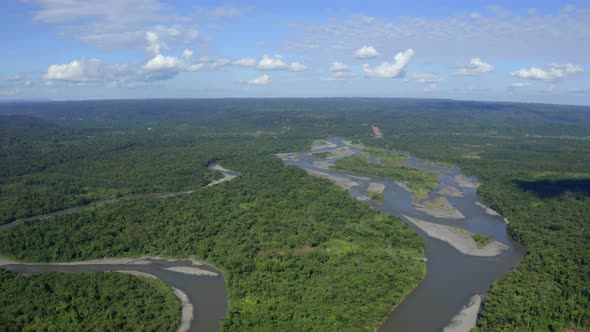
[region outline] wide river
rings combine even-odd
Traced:
[[[463,197],[448,197],[449,202],[464,215],[464,219],[449,219],[433,217],[416,209],[412,203],[412,196],[408,191],[392,181],[380,178],[360,177],[315,166],[314,163],[325,160],[313,157],[311,152],[300,152],[282,158],[286,164],[351,180],[357,184],[348,189],[351,196],[358,197],[366,194],[370,182],[384,184],[384,200],[379,203],[362,200],[383,213],[397,216],[407,221],[404,215],[435,223],[463,228],[469,231],[491,235],[509,248],[497,257],[476,257],[463,254],[447,243],[429,236],[413,224],[408,222],[421,236],[425,243],[425,254],[427,258],[427,275],[424,281],[403,300],[381,326],[380,331],[402,331],[423,332],[440,331],[466,306],[473,295],[486,293],[493,281],[503,275],[520,261],[524,254],[524,248],[512,241],[507,234],[505,222],[502,217],[488,214],[484,208],[477,205],[476,188],[460,187],[455,177],[462,174],[458,167],[437,167],[425,165],[423,160],[410,156],[406,162],[409,167],[421,169],[426,168],[436,173],[440,178],[439,189],[449,186],[460,188]],[[170,267],[195,267],[190,262],[149,259],[150,264],[92,264],[82,265],[14,264],[2,266],[11,270],[24,273],[63,272],[89,272],[131,270],[149,273],[184,292],[193,306],[194,319],[189,331],[219,331],[220,321],[225,317],[227,293],[222,273],[204,265],[197,268],[217,272],[218,276],[200,276],[165,270]],[[314,149],[313,153],[333,151],[345,147],[354,154],[359,154],[361,150],[346,145],[341,138],[326,139],[330,146]],[[44,218],[40,216],[0,227],[0,231],[30,220]],[[55,213],[50,215],[76,212],[77,208]],[[234,172],[222,170],[225,176],[237,176]],[[115,203],[108,200],[107,204]],[[173,194],[187,194],[191,192]]]
[[[428,169],[439,176],[440,184],[434,191],[450,186],[460,189],[463,197],[447,197],[448,201],[466,217],[462,219],[437,218],[417,210],[412,203],[412,194],[394,182],[386,179],[380,178],[361,177],[316,166],[318,161],[326,161],[312,156],[311,152],[305,152],[283,159],[285,163],[305,169],[348,179],[358,184],[348,189],[351,196],[356,197],[366,194],[369,182],[376,182],[385,185],[383,202],[362,201],[383,213],[393,215],[403,219],[407,216],[439,224],[459,227],[475,233],[480,233],[493,236],[496,240],[508,246],[507,250],[495,257],[480,257],[465,255],[447,243],[429,236],[410,222],[408,222],[421,236],[425,243],[425,254],[427,258],[427,275],[424,281],[403,300],[381,326],[380,331],[400,331],[425,332],[442,331],[470,300],[476,294],[486,294],[494,280],[502,276],[520,262],[525,252],[523,247],[510,239],[507,233],[505,220],[500,216],[488,214],[485,209],[477,204],[477,188],[461,187],[456,180],[456,175],[463,175],[459,167],[441,167],[429,166],[421,159],[411,156],[407,159],[407,166],[418,169]],[[326,140],[331,146],[314,149],[313,153],[334,151],[342,148],[346,148],[358,155],[361,150],[347,145],[339,138],[331,138]]]

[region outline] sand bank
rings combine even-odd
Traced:
[[[470,179],[464,175],[460,174],[455,176],[455,180],[460,187],[471,188],[478,188],[481,184],[475,180]]]
[[[331,167],[335,165],[333,161],[326,160],[322,160],[320,161],[315,161],[313,164],[314,166],[322,169],[329,170],[330,168]]]
[[[483,208],[488,215],[495,216],[499,216],[501,215],[494,210],[490,208],[484,204],[479,202],[476,202],[476,206],[477,205]]]
[[[329,180],[340,187],[348,190],[349,189],[354,186],[358,186],[360,184],[358,183],[353,181],[346,178],[345,178],[330,174],[309,169],[305,169],[308,174],[314,176],[321,177]]]
[[[236,175],[238,174],[229,174],[226,172],[233,172],[222,167],[218,162],[210,167],[210,169],[222,172],[224,175],[224,177],[220,179],[216,180],[213,181],[205,186],[205,187],[209,187],[223,182],[229,181],[238,176]]]
[[[448,243],[463,254],[474,256],[489,257],[496,256],[509,248],[507,246],[497,241],[492,242],[483,248],[478,248],[470,233],[466,231],[461,233],[456,231],[450,226],[441,225],[429,222],[406,216],[403,216],[408,220],[428,234],[429,236],[443,241]]]
[[[158,279],[156,276],[149,273],[144,272],[140,271],[132,270],[116,270],[115,272],[127,274],[149,278]]]
[[[182,308],[181,315],[181,321],[179,327],[177,328],[177,332],[185,332],[189,331],[191,323],[194,317],[193,312],[194,308],[192,304],[189,300],[187,295],[179,289],[173,287],[174,292],[178,299],[180,300]]]
[[[383,193],[384,189],[385,189],[385,185],[380,183],[372,182],[369,185],[367,190],[368,192]]]
[[[457,188],[452,186],[446,186],[438,191],[438,194],[446,196],[455,197],[463,197],[463,193]]]
[[[0,266],[16,264],[21,265],[48,265],[65,266],[88,265],[148,265],[154,263],[146,258],[142,257],[143,258],[108,258],[92,260],[84,261],[67,262],[47,263],[27,263],[15,261],[4,259],[0,259]]]
[[[206,270],[193,267],[183,266],[175,266],[177,267],[172,267],[164,268],[164,270],[193,275],[200,276],[218,276],[218,274],[217,273]]]
[[[333,148],[337,146],[336,144],[328,142],[324,140],[316,140],[312,143],[312,147],[311,151],[313,151],[326,148]]]
[[[409,188],[409,184],[406,182],[394,181],[394,183],[402,188],[408,192],[412,193],[411,189]]]
[[[481,304],[481,297],[476,294],[469,301],[468,305],[463,308],[451,321],[443,330],[443,332],[468,332],[475,327],[477,319],[477,315]]]
[[[413,199],[411,203],[415,206],[416,210],[423,212],[429,215],[437,218],[456,219],[462,219],[466,217],[463,214],[453,206],[452,206],[445,196],[436,196],[431,198],[420,200]]]

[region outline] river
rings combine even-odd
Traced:
[[[193,318],[188,331],[216,332],[221,329],[220,323],[225,317],[227,309],[227,291],[222,273],[212,267],[202,264],[195,265],[189,261],[157,259],[150,258],[141,260],[145,264],[123,263],[111,264],[108,259],[102,264],[80,262],[75,265],[51,264],[35,264],[13,263],[0,260],[0,267],[16,272],[30,274],[52,272],[85,272],[134,271],[144,272],[157,277],[173,287],[179,289],[187,295],[189,301],[193,306]],[[193,191],[185,191],[183,192],[144,194],[101,201],[82,206],[28,218],[19,219],[11,223],[0,226],[0,231],[28,222],[34,221],[39,222],[43,219],[47,219],[53,216],[69,214],[94,206],[107,205],[126,200],[153,199],[158,199],[189,194]],[[236,177],[239,173],[224,169],[218,162],[208,166],[210,170],[221,172],[224,177],[210,183],[207,187],[231,180]],[[214,272],[216,276],[206,276],[190,274],[167,270],[167,268],[182,267],[192,269],[197,268],[202,270]]]
[[[379,203],[363,200],[366,204],[370,204],[376,210],[402,218],[421,235],[425,243],[427,276],[394,310],[379,329],[381,331],[401,331],[424,332],[442,331],[470,300],[476,294],[485,295],[494,281],[516,266],[524,256],[525,250],[522,246],[511,240],[507,233],[505,221],[500,215],[489,215],[482,206],[477,205],[477,188],[459,187],[455,176],[464,175],[458,167],[449,167],[427,166],[424,160],[409,155],[407,162],[408,167],[431,170],[440,177],[440,183],[433,193],[448,186],[461,189],[462,197],[447,196],[448,201],[466,217],[462,219],[436,218],[416,209],[412,202],[412,196],[406,189],[392,181],[380,178],[363,177],[318,167],[317,162],[326,160],[313,157],[312,152],[304,152],[281,157],[286,164],[346,179],[356,184],[348,189],[350,195],[357,198],[366,194],[369,183],[374,182],[385,185],[383,201]],[[493,236],[495,240],[507,246],[507,250],[494,257],[481,257],[465,255],[446,242],[429,236],[423,231],[407,220],[406,216],[438,224],[459,227],[469,231]],[[334,151],[345,147],[354,154],[360,154],[360,149],[346,145],[342,138],[330,138],[325,140],[331,145],[321,148],[312,149],[313,153]],[[467,177],[473,181],[477,179]]]
[[[448,186],[460,188],[463,197],[447,197],[448,201],[466,217],[462,219],[437,218],[416,209],[412,202],[412,196],[406,189],[392,181],[380,178],[361,177],[320,167],[313,164],[325,160],[313,157],[311,151],[280,155],[286,164],[348,180],[352,185],[348,190],[351,196],[358,198],[366,194],[370,182],[379,183],[385,186],[383,202],[377,203],[363,199],[376,210],[402,218],[421,235],[425,243],[427,276],[395,309],[380,327],[379,331],[441,331],[469,302],[473,295],[486,293],[493,281],[512,269],[522,258],[525,252],[524,248],[511,240],[507,234],[505,220],[500,216],[487,214],[484,208],[478,205],[476,188],[460,187],[456,179],[456,175],[463,175],[458,167],[445,167],[429,166],[421,159],[409,155],[407,162],[408,167],[421,169],[425,168],[437,173],[441,182],[434,192]],[[183,291],[193,305],[193,320],[189,331],[218,331],[227,309],[227,292],[222,274],[214,269],[204,265],[198,268],[216,272],[218,276],[199,276],[165,270],[170,267],[194,267],[189,261],[171,261],[159,259],[149,259],[149,264],[97,264],[75,265],[25,264],[11,264],[3,266],[15,272],[28,273],[59,272],[91,272],[129,270],[144,272],[154,275],[170,285]],[[495,257],[477,257],[463,254],[447,243],[430,236],[407,220],[405,216],[439,224],[459,227],[469,231],[491,235],[498,241],[507,246],[507,250]],[[343,148],[349,149],[352,154],[360,154],[360,149],[348,146],[341,138],[331,138],[326,140],[331,146],[313,149],[313,153],[334,151]],[[17,221],[12,224],[0,226],[0,230],[32,220],[46,218],[53,215],[77,212],[85,206]],[[141,198],[158,198],[191,193],[190,192],[142,195]],[[209,167],[222,172],[229,181],[238,174],[213,165]],[[126,198],[101,202],[109,204]]]

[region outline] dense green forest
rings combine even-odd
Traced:
[[[180,304],[169,286],[157,279],[144,278],[118,273],[48,273],[27,276],[0,269],[0,331],[95,331],[175,331],[180,320]]]
[[[590,141],[582,139],[481,137],[474,136],[405,135],[387,139],[382,144],[413,152],[423,157],[457,164],[469,173],[477,176],[483,183],[478,192],[482,201],[509,219],[508,230],[515,239],[527,246],[528,252],[523,262],[505,277],[495,282],[480,314],[478,331],[560,331],[566,327],[590,327],[590,202]]]
[[[30,222],[0,233],[0,254],[18,259],[38,261],[77,260],[100,257],[158,254],[180,257],[194,255],[224,269],[229,291],[229,312],[223,326],[228,330],[373,330],[401,298],[423,278],[422,244],[418,236],[398,218],[380,216],[326,181],[306,176],[300,169],[283,166],[274,153],[308,150],[313,139],[331,136],[344,136],[370,145],[405,150],[424,158],[458,165],[484,182],[479,189],[480,199],[509,219],[509,233],[529,249],[524,261],[504,278],[495,282],[480,314],[478,331],[561,331],[564,327],[590,327],[590,197],[590,108],[531,104],[462,102],[446,100],[362,99],[186,100],[120,101],[0,104],[0,114],[19,114],[0,118],[0,222],[79,205],[93,200],[153,192],[197,189],[192,195],[165,199],[142,200],[89,209],[47,221]],[[221,175],[205,169],[210,162],[218,160],[241,175],[234,180],[205,190],[200,187]],[[385,134],[383,139],[372,138],[369,123],[377,123]],[[368,166],[364,160],[354,160],[350,167]],[[382,168],[395,168],[397,160]]]
[[[306,137],[262,135],[219,135],[209,139],[191,135],[186,149],[199,151],[205,162],[222,159],[225,167],[240,172],[240,176],[229,182],[208,188],[197,187],[192,195],[172,198],[123,202],[116,205],[93,207],[78,213],[56,217],[51,220],[31,222],[0,232],[0,252],[7,257],[31,261],[63,261],[122,256],[159,255],[178,257],[196,256],[224,270],[229,292],[229,309],[224,328],[228,330],[374,330],[389,312],[424,276],[423,245],[418,235],[399,219],[383,216],[351,198],[346,191],[333,186],[327,181],[310,177],[296,167],[285,167],[274,153],[307,149],[311,141]]]

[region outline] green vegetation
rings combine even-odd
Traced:
[[[425,198],[437,185],[439,180],[437,176],[428,171],[412,169],[406,167],[390,166],[383,166],[375,164],[369,162],[367,156],[358,156],[358,155],[337,160],[335,164],[335,169],[362,175],[366,175],[387,178],[397,181],[401,181],[408,182],[410,188],[415,196],[419,198]]]
[[[376,147],[369,147],[365,146],[362,151],[365,156],[372,156],[378,158],[380,163],[384,166],[391,167],[406,167],[406,163],[407,157],[403,155],[389,152],[384,149]]]
[[[383,216],[350,197],[347,192],[332,185],[328,181],[307,176],[305,172],[295,167],[285,167],[274,153],[303,150],[310,138],[263,136],[237,136],[233,134],[202,137],[195,134],[177,137],[166,142],[187,151],[177,159],[168,159],[167,167],[175,168],[175,164],[195,163],[203,171],[209,161],[222,159],[225,167],[240,172],[240,176],[224,184],[207,188],[196,186],[194,194],[163,199],[128,201],[106,206],[89,208],[76,213],[23,224],[0,232],[0,254],[24,261],[64,261],[111,257],[158,255],[177,257],[195,256],[224,270],[229,292],[228,314],[223,326],[225,330],[374,330],[400,300],[421,281],[425,274],[425,264],[414,257],[423,257],[423,244],[418,235],[400,219]],[[119,168],[120,178],[133,173],[131,169]],[[141,141],[144,135],[130,135],[135,140]],[[138,151],[149,149],[145,146]]]
[[[384,195],[383,197],[383,193],[369,191],[368,193],[368,197],[372,200],[376,202],[380,202],[383,201]]]
[[[331,157],[333,155],[329,152],[317,152],[319,153],[314,153],[312,154],[313,156],[314,157],[322,159],[327,159]]]
[[[590,326],[590,285],[587,281],[590,274],[590,266],[587,262],[590,256],[590,173],[587,166],[590,162],[590,142],[576,139],[534,138],[504,138],[473,136],[442,136],[417,135],[387,139],[387,144],[415,153],[421,157],[453,163],[482,180],[483,184],[478,190],[480,197],[486,204],[510,220],[508,230],[515,239],[527,246],[528,252],[523,262],[503,278],[495,281],[480,313],[477,331],[563,331],[567,328]],[[475,149],[480,151],[481,159],[465,159],[464,156]]]
[[[493,242],[494,242],[494,238],[491,236],[478,233],[474,233],[476,234],[473,234],[473,238],[479,248],[483,248],[489,244]]]
[[[528,254],[518,267],[493,285],[478,319],[478,331],[559,331],[569,327],[590,327],[590,197],[590,140],[590,107],[468,102],[444,100],[326,98],[322,99],[291,99],[163,100],[1,104],[0,114],[21,114],[17,116],[0,116],[0,222],[74,206],[98,199],[143,193],[198,189],[187,197],[127,202],[22,225],[0,233],[0,253],[21,259],[49,261],[161,253],[181,257],[194,254],[224,269],[229,291],[229,313],[223,327],[228,330],[373,330],[396,302],[424,277],[424,265],[412,258],[421,256],[421,240],[397,218],[385,218],[349,198],[345,192],[291,167],[284,167],[272,154],[307,150],[313,138],[339,136],[387,151],[393,149],[410,152],[426,159],[457,165],[484,182],[478,190],[483,202],[510,220],[509,231],[514,238],[528,247]],[[341,159],[339,166],[411,183],[417,195],[424,197],[436,184],[433,175],[399,167],[401,161],[378,157],[384,166],[376,165],[361,157]],[[221,175],[206,170],[207,163],[223,158],[226,167],[242,172],[239,178],[204,191],[198,188]],[[376,140],[365,123],[378,122],[386,137]],[[13,307],[12,299],[3,309]]]
[[[157,279],[144,278],[118,273],[48,273],[26,276],[0,269],[0,331],[110,331],[118,330],[133,331],[175,331],[180,321],[180,303],[169,286]]]

